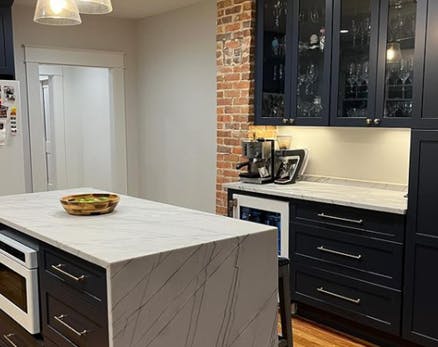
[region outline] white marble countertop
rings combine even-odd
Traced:
[[[250,223],[229,218],[121,195],[120,203],[115,212],[107,215],[86,217],[70,216],[63,209],[59,201],[61,197],[72,194],[98,192],[90,187],[72,190],[58,191],[0,197],[0,222],[25,234],[105,268],[117,263],[164,252],[272,230],[272,227]]]
[[[271,195],[303,200],[313,201],[353,207],[376,211],[398,214],[406,214],[408,201],[406,197],[406,191],[400,191],[389,189],[376,188],[364,185],[360,186],[351,184],[334,184],[323,182],[300,181],[295,184],[289,185],[282,185],[270,184],[262,185],[250,184],[238,182],[225,184],[226,188]]]

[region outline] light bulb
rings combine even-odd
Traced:
[[[66,7],[66,3],[65,0],[50,0],[50,8],[53,13],[57,15],[61,13],[64,9]]]

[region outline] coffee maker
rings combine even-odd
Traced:
[[[247,167],[247,171],[241,172],[239,176],[241,182],[259,184],[270,183],[274,181],[275,173],[275,140],[265,139],[261,138],[256,140],[246,140],[242,142],[242,146],[243,154],[248,160],[244,162],[237,164],[236,169],[240,170]]]

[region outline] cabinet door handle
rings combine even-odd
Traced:
[[[379,126],[381,123],[381,119],[377,118],[375,119],[374,120],[374,125]]]
[[[369,126],[371,126],[373,124],[373,120],[371,118],[367,118],[366,120],[366,124]]]
[[[3,337],[6,341],[9,344],[13,347],[18,347],[18,345],[13,342],[11,338],[14,336],[16,336],[12,333],[8,334],[3,335]]]
[[[358,260],[362,259],[363,256],[361,254],[357,255],[355,255],[338,251],[327,248],[323,246],[321,246],[317,247],[317,251],[318,249],[319,251],[333,254],[341,256]]]
[[[330,296],[346,301],[356,304],[360,304],[361,300],[360,298],[356,299],[354,299],[329,291],[325,290],[324,287],[319,287],[321,288],[317,288],[317,291],[323,294]]]
[[[78,277],[73,275],[62,269],[62,268],[66,266],[63,264],[60,264],[56,265],[52,265],[51,268],[56,271],[69,278],[77,282],[79,282],[83,281],[86,277],[85,275],[82,275]]]
[[[282,121],[283,124],[288,124],[289,120],[286,118],[285,117]]]
[[[324,213],[321,213],[317,215],[319,216],[317,217],[333,220],[347,222],[357,224],[363,224],[363,219],[359,219],[359,220],[345,218],[328,215]]]
[[[62,314],[58,316],[54,316],[54,319],[58,322],[76,335],[80,337],[81,337],[87,334],[88,332],[87,330],[79,331],[72,327],[64,321],[64,318],[68,317],[67,316],[67,315]]]

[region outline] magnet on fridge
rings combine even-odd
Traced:
[[[0,121],[0,146],[2,146],[6,145],[7,134],[6,129],[6,121]]]

